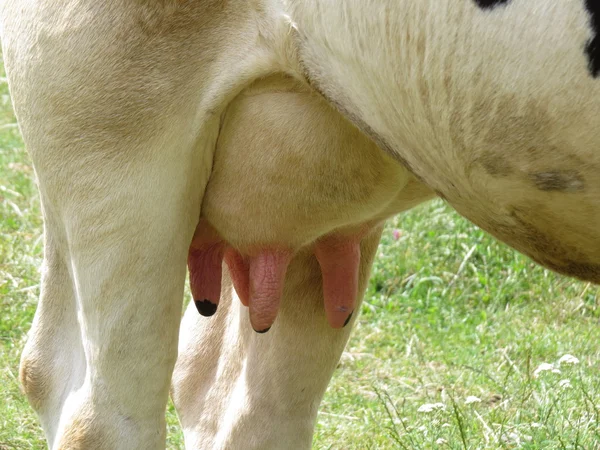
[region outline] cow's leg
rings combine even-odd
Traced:
[[[341,329],[332,329],[327,320],[324,308],[320,266],[313,254],[307,251],[296,256],[289,267],[280,312],[271,330],[264,334],[256,334],[250,326],[247,309],[241,305],[232,289],[228,274],[225,270],[221,304],[216,314],[209,321],[199,315],[191,304],[184,317],[180,339],[180,354],[174,374],[172,393],[184,430],[187,449],[224,449],[229,448],[262,449],[310,448],[318,406],[349,336],[352,323]],[[360,299],[364,292],[381,231],[379,226],[362,241],[359,285]]]
[[[48,216],[45,221],[45,238],[44,261],[42,272],[41,293],[37,309],[21,359],[20,372],[20,381],[32,407],[37,411],[49,443],[54,442],[61,410],[66,398],[73,390],[82,385],[85,374],[86,366],[80,328],[77,319],[77,303],[67,260],[61,253],[61,247],[58,241],[58,228]]]
[[[104,449],[163,448],[165,438],[164,413],[171,374],[175,361],[187,252],[199,211],[199,200],[210,165],[201,169],[185,142],[178,142],[182,147],[163,148],[161,143],[147,153],[143,161],[125,160],[95,168],[93,173],[69,180],[73,191],[67,199],[52,198],[52,204],[69,211],[64,215],[60,227],[48,227],[48,244],[54,249],[54,239],[59,242],[58,251],[47,255],[48,271],[44,278],[42,303],[37,318],[32,340],[23,359],[24,382],[30,396],[34,399],[48,433],[50,444],[57,449]],[[52,224],[55,218],[54,213],[46,213],[47,223]],[[53,355],[61,354],[59,361],[51,361]],[[41,190],[48,193],[47,185],[41,182]]]
[[[219,122],[218,114],[204,114],[192,93],[203,92],[207,77],[195,74],[205,61],[200,43],[177,36],[162,37],[151,25],[178,28],[180,16],[165,16],[176,23],[153,22],[139,11],[114,11],[118,2],[76,2],[64,10],[53,3],[33,2],[26,4],[3,2],[2,45],[15,108],[37,174],[44,212],[46,239],[46,263],[40,308],[22,362],[22,378],[28,395],[39,412],[51,449],[164,449],[164,412],[175,358],[188,247],[199,216],[203,191],[209,176]],[[172,59],[180,48],[198,52],[197,66],[189,63],[190,58]],[[146,45],[149,33],[156,35],[152,45]],[[89,8],[98,8],[96,16]]]
[[[45,29],[53,20],[27,21],[40,28],[37,34],[12,32],[7,21],[3,41],[15,108],[38,176],[46,228],[46,272],[43,278],[42,299],[30,340],[22,361],[22,378],[29,397],[40,415],[51,449],[164,449],[165,432],[164,413],[175,359],[188,248],[199,216],[202,196],[209,175],[218,126],[218,115],[201,121],[183,120],[197,114],[197,101],[188,92],[201,92],[200,80],[175,67],[170,52],[151,54],[155,46],[136,45],[135,58],[128,56],[129,46],[110,48],[104,39],[110,33],[85,34],[103,22],[102,14],[86,26]],[[45,33],[52,36],[37,45],[27,41]],[[139,30],[126,24],[123,35],[134,36]],[[118,30],[114,20],[106,30]],[[76,40],[69,33],[80,33]]]

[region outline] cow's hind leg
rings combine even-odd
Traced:
[[[188,250],[200,212],[203,191],[209,176],[219,121],[218,115],[200,121],[184,120],[197,114],[198,100],[188,92],[202,92],[201,78],[188,75],[196,66],[176,67],[171,55],[177,50],[149,53],[160,47],[136,45],[134,58],[129,56],[129,45],[109,47],[111,35],[98,30],[103,18],[111,22],[103,29],[133,38],[139,30],[126,23],[121,31],[109,15],[100,14],[85,26],[45,28],[53,20],[22,20],[30,26],[39,28],[36,33],[17,33],[10,22],[4,22],[3,47],[15,108],[38,177],[46,229],[46,263],[40,308],[22,362],[22,377],[27,393],[41,417],[51,449],[164,449],[165,432],[164,414],[172,370],[174,366]],[[175,47],[192,45],[175,39],[168,42]],[[52,35],[54,40],[35,41],[37,35]],[[16,17],[28,8],[19,7],[12,11]]]
[[[65,258],[58,243],[57,226],[47,219],[45,223],[45,239],[44,262],[42,270],[41,294],[32,326],[29,332],[28,340],[21,358],[20,373],[20,381],[32,407],[37,411],[49,442],[55,441],[60,412],[67,396],[82,385],[85,374],[85,357],[81,337],[81,333],[77,320],[77,306],[73,284]]]
[[[310,448],[319,404],[349,336],[352,321],[343,329],[332,329],[326,318],[319,264],[311,252],[307,251],[296,256],[289,267],[279,314],[271,330],[263,334],[255,333],[250,326],[247,309],[241,306],[225,273],[221,303],[216,314],[209,320],[198,315],[194,306],[190,305],[183,320],[180,341],[180,353],[173,379],[173,396],[184,430],[186,447],[190,449],[295,449]],[[359,281],[359,299],[364,292],[381,231],[378,227],[362,241]]]
[[[39,177],[43,195],[47,230],[46,259],[40,308],[22,362],[22,378],[29,397],[40,414],[52,449],[101,449],[164,448],[165,431],[164,414],[171,374],[176,359],[178,326],[180,319],[187,251],[199,213],[200,198],[211,165],[200,166],[193,143],[180,139],[171,148],[162,141],[150,146],[142,159],[123,157],[95,167],[93,171],[80,171],[83,161],[65,161],[64,171],[82,175],[68,177],[71,190],[67,195],[52,190],[56,180],[48,176]]]
[[[31,340],[23,360],[23,370],[25,385],[44,422],[52,449],[104,449],[161,448],[165,440],[164,412],[171,374],[175,360],[187,251],[199,212],[199,198],[209,171],[200,169],[189,142],[178,141],[181,147],[163,151],[162,145],[156,145],[139,161],[126,159],[69,179],[73,190],[67,199],[52,196],[51,204],[66,211],[60,222],[59,235],[48,234],[48,244],[52,250],[47,257],[48,271],[44,278],[42,301]],[[56,219],[55,213],[46,213],[46,222],[52,224]],[[53,355],[60,355],[60,359],[52,361]],[[53,241],[59,239],[56,252]],[[41,183],[42,192],[49,185]]]

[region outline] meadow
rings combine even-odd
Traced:
[[[562,277],[544,270],[466,221],[441,201],[434,201],[389,221],[380,246],[365,300],[355,329],[320,408],[313,449],[600,449],[600,312],[597,287]],[[31,162],[26,152],[12,110],[5,74],[0,66],[0,450],[46,449],[41,429],[18,384],[18,361],[37,304],[42,254],[42,227],[40,209]],[[183,449],[183,439],[172,404],[168,408],[168,449]]]

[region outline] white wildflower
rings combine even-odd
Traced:
[[[564,380],[560,380],[558,384],[560,388],[570,388],[572,387],[571,383],[569,379],[562,379]]]
[[[553,373],[561,373],[559,372],[561,371],[554,367],[554,365],[547,363],[542,363],[534,370],[533,375],[536,379],[543,372],[547,371],[551,371]]]
[[[468,396],[465,400],[465,404],[481,403],[481,399],[475,396]]]
[[[428,429],[427,431],[427,427],[423,425],[423,426],[418,427],[418,429],[417,430],[421,432],[425,435],[427,435]]]
[[[504,434],[501,439],[503,442],[513,444],[520,445],[521,441],[521,439],[519,435],[515,432],[511,432]]]
[[[561,365],[561,364],[574,365],[579,364],[580,362],[578,358],[574,356],[569,354],[565,354],[559,359],[558,364]]]
[[[420,406],[417,411],[420,412],[424,413],[428,413],[437,410],[441,410],[445,409],[445,405],[442,403],[428,403]]]
[[[446,439],[442,438],[438,438],[435,442],[437,445],[441,445],[448,444],[448,441]]]
[[[540,428],[544,427],[544,425],[536,422],[534,422],[530,424],[531,428]]]
[[[441,427],[444,428],[448,428],[452,426],[448,423],[443,423]]]

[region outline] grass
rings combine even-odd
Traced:
[[[313,448],[317,449],[600,449],[600,379],[598,375],[600,351],[598,288],[546,272],[466,221],[438,200],[390,221],[381,244],[361,316],[321,406]],[[39,268],[42,256],[40,212],[33,171],[12,114],[5,78],[0,68],[0,326],[0,449],[45,449],[43,435],[34,414],[20,392],[17,379],[19,357],[39,294]],[[168,413],[170,449],[183,449],[183,441],[172,405]],[[558,361],[565,355],[573,355],[580,361],[574,365]]]

